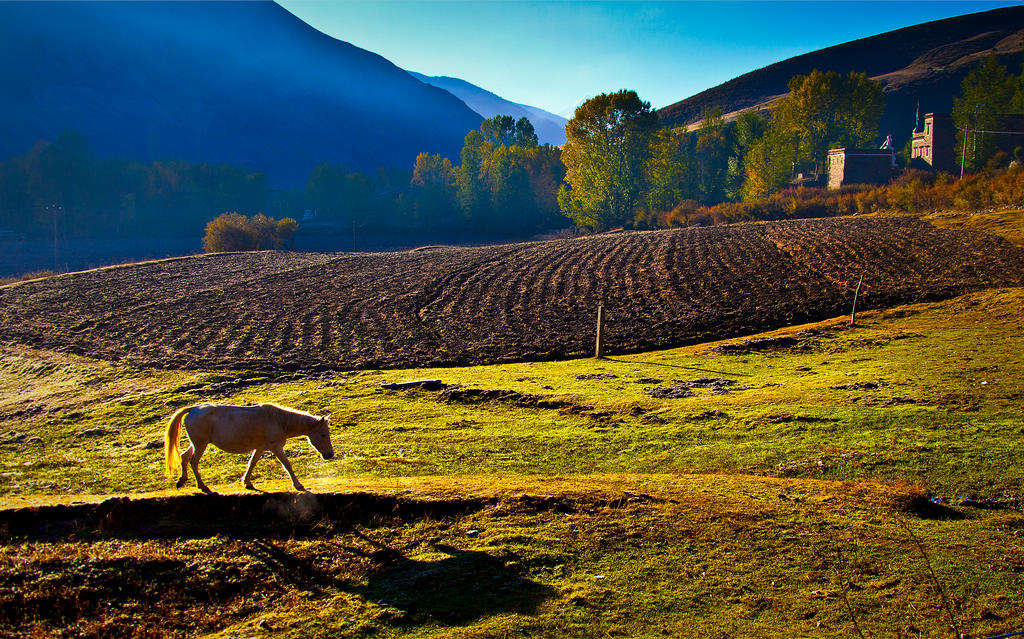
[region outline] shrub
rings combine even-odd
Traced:
[[[284,218],[279,221],[261,214],[257,214],[250,218],[235,212],[228,212],[221,215],[207,223],[203,244],[205,252],[243,251],[277,249],[286,246],[292,239],[298,225],[294,218]]]
[[[651,226],[670,227],[691,226],[762,220],[773,220],[865,214],[885,211],[900,213],[920,214],[940,210],[974,211],[1000,207],[1024,207],[1024,166],[1012,165],[1004,169],[991,169],[959,179],[947,173],[936,173],[914,169],[906,170],[890,184],[877,187],[847,186],[837,190],[801,187],[785,189],[761,199],[719,203],[712,206],[703,206],[692,200],[684,200],[669,211],[646,216],[643,221]],[[1007,161],[1004,156],[999,163]]]
[[[57,273],[51,270],[41,270],[8,277],[0,277],[0,286],[18,282],[55,276]]]

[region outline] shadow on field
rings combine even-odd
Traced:
[[[262,540],[253,540],[246,543],[247,552],[280,580],[299,590],[322,596],[327,589],[343,590],[380,605],[391,622],[406,625],[432,622],[458,624],[501,613],[533,614],[540,603],[555,594],[554,589],[525,578],[499,558],[482,551],[462,550],[440,543],[431,547],[447,556],[436,560],[417,560],[371,538],[356,528],[346,531],[374,548],[370,551],[352,544],[335,543],[333,547],[340,553],[365,559],[369,569],[364,582],[340,578],[319,567],[315,556],[301,557],[278,543]]]
[[[369,576],[366,586],[355,589],[357,593],[368,599],[396,609],[399,613],[394,620],[399,623],[466,623],[485,616],[505,613],[534,614],[538,605],[555,594],[554,588],[524,578],[502,560],[483,551],[463,550],[437,543],[433,548],[448,556],[437,560],[415,560],[396,554],[387,565]]]
[[[530,614],[556,591],[523,577],[507,555],[434,544],[427,547],[432,554],[413,559],[397,548],[406,543],[400,532],[405,521],[454,519],[497,504],[497,499],[424,498],[366,493],[249,493],[225,495],[192,494],[168,497],[112,498],[100,503],[0,509],[0,544],[18,545],[26,541],[60,541],[75,545],[76,551],[54,554],[43,551],[7,568],[0,579],[0,637],[32,635],[33,630],[48,629],[55,636],[146,636],[193,635],[261,612],[263,605],[300,591],[313,602],[325,602],[343,591],[366,601],[368,613],[379,622],[394,625],[440,624],[459,625],[500,613]],[[529,512],[548,511],[567,512],[574,504],[557,498],[521,495],[510,506]],[[163,540],[182,541],[199,540],[203,552],[187,559],[165,556]],[[158,540],[155,544],[106,544],[107,539]],[[382,528],[396,543],[395,548],[374,539]],[[422,542],[414,539],[409,546],[423,549]]]
[[[169,497],[111,498],[99,503],[44,506],[0,510],[0,539],[39,540],[117,538],[125,539],[188,538],[222,534],[238,539],[304,535],[380,521],[398,521],[459,516],[475,512],[493,503],[494,499],[474,498],[417,499],[400,496],[365,493],[278,493],[210,494],[194,493]]]
[[[500,502],[498,497],[416,497],[365,492],[339,493],[288,493],[207,494],[196,493],[162,497],[114,497],[95,503],[0,509],[0,541],[56,540],[190,538],[224,535],[237,539],[250,539],[322,535],[333,530],[350,530],[353,526],[456,517],[473,513]],[[547,511],[570,512],[576,507],[573,503],[556,497],[523,495],[514,499],[518,507],[533,512]]]
[[[750,374],[731,371],[724,371],[699,367],[693,366],[688,366],[658,362],[634,360],[626,360],[616,359],[612,357],[604,357],[605,360],[618,363],[629,364],[640,364],[670,368],[676,368],[720,375],[726,375],[738,377],[746,377]]]

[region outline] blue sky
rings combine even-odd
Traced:
[[[364,0],[278,0],[282,6],[321,31],[384,56],[402,68],[430,75],[449,75],[467,80],[511,100],[565,114],[587,97],[624,88],[633,89],[658,109],[746,72],[806,52],[914,24],[1019,3],[935,1],[867,2],[639,2]]]

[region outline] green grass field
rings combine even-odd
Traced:
[[[323,462],[303,440],[288,445],[297,474],[314,493],[374,493],[416,500],[485,499],[472,511],[440,517],[405,517],[381,511],[351,522],[327,522],[312,531],[254,536],[192,532],[164,535],[9,538],[0,549],[0,634],[31,635],[411,636],[416,637],[565,636],[822,637],[981,637],[1024,629],[1024,518],[1019,511],[1024,447],[1024,288],[979,292],[943,302],[861,313],[854,328],[843,318],[773,332],[797,339],[797,347],[730,354],[713,352],[715,344],[605,359],[403,371],[363,371],[322,379],[278,379],[247,372],[145,370],[9,345],[0,354],[0,494],[7,508],[100,500],[116,495],[155,499],[176,493],[162,476],[162,431],[174,409],[203,401],[234,403],[271,401],[331,416],[337,460]],[[210,451],[201,463],[207,483],[223,493],[239,493],[246,457]],[[433,378],[466,388],[513,391],[491,400],[445,400],[437,391],[381,389],[381,383]],[[257,469],[257,487],[284,492],[290,485],[276,461],[265,459]],[[689,397],[659,399],[649,388],[689,389]]]

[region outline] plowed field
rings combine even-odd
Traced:
[[[0,288],[0,340],[144,365],[299,370],[400,367],[560,358],[589,354],[593,349],[594,313],[599,301],[607,306],[606,341],[610,353],[655,349],[744,334],[848,312],[857,278],[863,273],[862,308],[873,308],[949,297],[980,288],[1024,284],[1024,251],[1002,240],[978,233],[937,229],[914,218],[844,218],[614,234],[566,240],[475,248],[432,248],[403,253],[343,254],[248,253],[200,256],[84,272]]]

